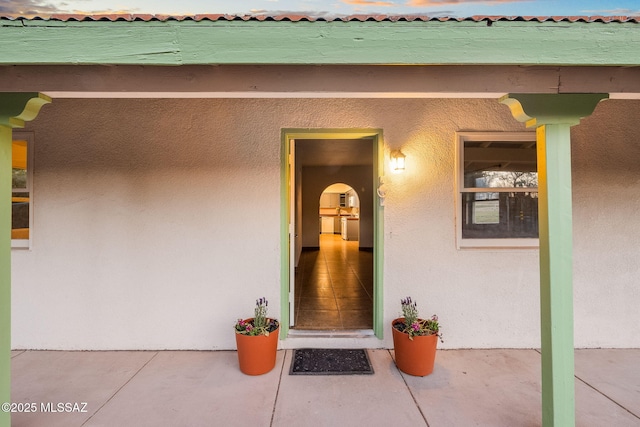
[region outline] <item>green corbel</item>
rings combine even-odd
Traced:
[[[0,126],[7,126],[11,128],[23,128],[26,121],[30,121],[36,118],[42,106],[51,102],[51,98],[41,93],[22,93],[16,92],[8,93],[0,93]]]
[[[508,94],[499,99],[501,103],[507,105],[510,109],[512,114],[516,120],[526,123],[527,127],[534,127],[547,124],[563,124],[571,126],[579,124],[580,120],[585,117],[591,115],[598,103],[602,100],[608,98],[608,94]]]

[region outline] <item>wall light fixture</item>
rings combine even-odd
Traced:
[[[405,170],[405,163],[406,157],[400,150],[396,150],[391,153],[390,163],[391,171],[395,173],[399,173]]]

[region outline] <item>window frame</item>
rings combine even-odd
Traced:
[[[536,132],[514,132],[492,131],[483,131],[479,132],[455,132],[455,156],[455,207],[456,229],[456,241],[457,249],[478,248],[492,249],[503,248],[539,249],[539,238],[462,238],[463,193],[475,193],[522,192],[539,192],[538,187],[496,188],[464,188],[464,142],[510,142],[514,141],[523,142],[536,142]]]
[[[26,191],[29,195],[29,239],[11,239],[11,249],[30,249],[32,245],[33,231],[34,206],[33,187],[33,176],[34,154],[34,133],[27,131],[16,131],[14,130],[12,134],[12,141],[20,140],[27,141],[27,182]],[[14,192],[25,192],[21,189]],[[12,186],[12,198],[13,196],[14,190]]]

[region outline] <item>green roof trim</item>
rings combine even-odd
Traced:
[[[481,65],[640,66],[640,26],[634,22],[621,23],[552,21],[364,21],[208,21],[173,21],[73,21],[0,19],[0,37],[3,41],[0,65],[72,64],[155,65],[242,64],[388,64]]]

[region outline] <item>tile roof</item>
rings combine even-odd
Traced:
[[[336,21],[349,22],[405,22],[420,21],[424,22],[433,21],[445,22],[450,21],[497,22],[501,21],[540,22],[583,22],[588,23],[592,22],[611,23],[640,23],[640,16],[633,17],[625,16],[487,16],[481,15],[463,18],[443,17],[434,17],[423,15],[368,15],[328,16],[314,16],[291,13],[278,15],[238,15],[216,14],[204,14],[185,16],[142,14],[94,14],[90,15],[78,14],[57,14],[37,16],[0,15],[0,19],[24,20],[77,21],[158,21],[162,22],[169,21],[280,21],[296,22],[303,21],[313,22],[317,21],[332,22]]]

